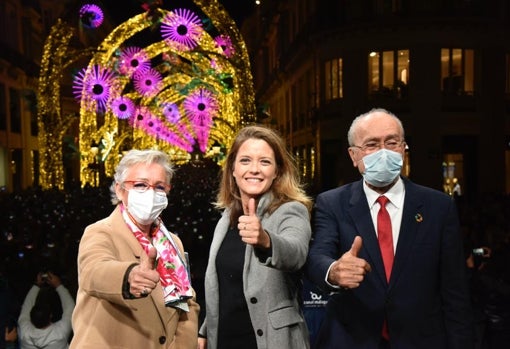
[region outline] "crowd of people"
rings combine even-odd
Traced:
[[[118,170],[107,186],[42,190],[36,187],[22,192],[0,193],[0,319],[5,336],[0,340],[0,348],[18,348],[23,336],[15,331],[27,325],[27,310],[21,318],[23,304],[34,304],[34,293],[47,287],[57,297],[68,291],[83,315],[94,300],[104,310],[103,318],[114,317],[120,327],[106,338],[97,326],[94,333],[77,333],[75,347],[96,346],[101,339],[111,344],[121,339],[124,326],[137,329],[130,340],[139,342],[154,336],[154,343],[179,342],[178,348],[336,348],[339,344],[351,348],[456,348],[501,349],[510,341],[510,196],[492,194],[467,203],[457,196],[456,204],[440,193],[399,176],[406,135],[398,117],[383,109],[371,110],[355,119],[347,135],[352,164],[360,170],[359,181],[310,197],[302,189],[291,156],[285,150],[277,133],[263,127],[249,126],[240,131],[225,161],[225,171],[209,160],[194,161],[170,170],[161,154],[151,154],[151,161],[140,161],[135,151]],[[78,331],[92,331],[89,325],[79,326],[90,319],[76,317],[73,321]],[[145,322],[167,317],[174,320],[147,329]],[[53,318],[52,326],[66,314],[61,308]],[[51,275],[53,282],[42,283],[41,275]],[[158,307],[144,307],[151,298]]]

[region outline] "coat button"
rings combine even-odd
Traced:
[[[164,344],[166,341],[166,337],[164,336],[160,336],[159,338],[159,342],[160,344]]]
[[[252,304],[256,304],[258,301],[256,297],[252,297],[250,300],[250,301]]]
[[[260,329],[257,330],[257,335],[260,336],[264,335],[263,334],[263,331]]]

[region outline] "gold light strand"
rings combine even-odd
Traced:
[[[60,101],[60,84],[63,74],[63,68],[67,59],[67,48],[70,40],[73,35],[73,30],[66,25],[63,21],[58,20],[56,24],[52,27],[43,49],[37,99],[38,107],[37,119],[39,130],[38,138],[40,151],[41,155],[40,160],[40,184],[43,189],[54,188],[64,189],[64,177],[62,159],[62,143],[63,137],[69,125],[69,116],[63,118],[61,114]]]

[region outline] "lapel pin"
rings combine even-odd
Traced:
[[[416,222],[420,222],[419,223],[423,221],[423,218],[421,214],[419,213],[418,212],[415,216]]]

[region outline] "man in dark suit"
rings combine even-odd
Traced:
[[[326,308],[326,313],[315,345],[317,349],[345,348],[350,349],[473,349],[472,313],[466,275],[466,268],[457,210],[453,199],[442,192],[418,185],[400,176],[406,144],[402,123],[396,116],[384,109],[374,109],[354,119],[348,132],[349,154],[355,167],[359,169],[364,179],[322,193],[316,198],[314,234],[306,267],[307,277],[324,290],[332,292]],[[388,202],[379,202],[381,196]]]

